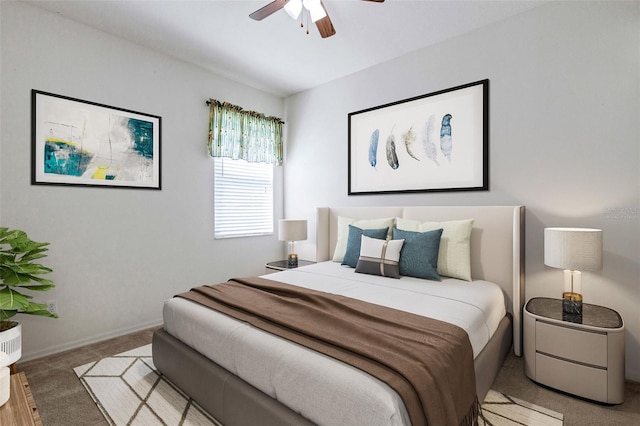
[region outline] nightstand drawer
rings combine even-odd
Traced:
[[[607,401],[607,371],[603,369],[595,368],[573,363],[550,357],[538,353],[536,356],[536,381],[566,392],[584,397],[590,399],[600,401]]]
[[[582,363],[603,367],[607,367],[607,335],[600,333],[579,330],[563,326],[553,325],[540,321],[536,321],[536,351],[571,360]]]

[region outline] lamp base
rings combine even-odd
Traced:
[[[562,296],[562,300],[563,312],[565,313],[577,315],[582,315],[582,295],[578,293],[568,292],[563,292]]]
[[[298,255],[293,253],[288,255],[287,264],[289,268],[294,268],[298,267]]]

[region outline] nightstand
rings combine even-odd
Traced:
[[[10,398],[0,409],[0,425],[13,425],[28,426],[26,425],[41,426],[43,424],[41,419],[24,372],[10,375]]]
[[[281,271],[285,271],[290,269],[294,269],[297,267],[289,267],[288,262],[285,258],[285,260],[273,261],[265,264],[265,273],[267,274],[276,272]],[[306,266],[317,263],[316,262],[303,260],[302,260],[298,260],[298,267]]]
[[[525,374],[535,382],[581,397],[609,404],[620,404],[624,399],[625,370],[624,359],[625,348],[623,320],[617,312],[611,309],[595,305],[583,304],[583,315],[563,314],[561,299],[541,298],[532,298],[527,303],[524,310],[524,358]]]

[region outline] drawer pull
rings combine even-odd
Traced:
[[[582,362],[567,358],[562,357],[547,353],[543,351],[536,351],[537,354],[540,354],[545,356],[574,364],[580,365],[591,368],[603,370],[607,371],[607,367]]]

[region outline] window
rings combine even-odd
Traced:
[[[235,160],[223,157],[215,157],[214,172],[214,234],[215,238],[225,238],[255,235],[260,235],[273,233],[273,164],[252,163],[242,160]]]
[[[214,158],[214,238],[225,238],[269,234],[273,233],[273,165],[282,165],[283,152],[282,129],[283,121],[276,117],[269,117],[254,111],[246,111],[241,107],[209,98],[208,103],[210,107],[208,149],[209,155]]]

